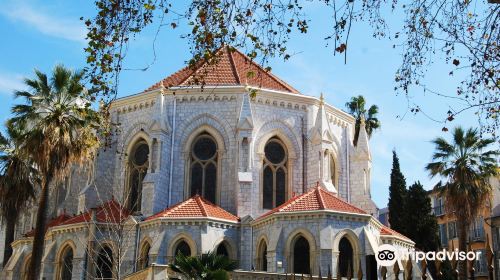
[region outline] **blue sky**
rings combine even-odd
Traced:
[[[296,54],[287,61],[278,58],[271,61],[273,72],[305,94],[316,96],[323,92],[327,102],[341,109],[345,109],[344,105],[352,96],[362,94],[369,104],[377,104],[380,108],[381,130],[375,132],[370,143],[373,157],[372,188],[373,198],[379,207],[387,205],[390,174],[392,162],[392,148],[397,150],[408,185],[419,179],[428,190],[436,180],[430,180],[424,169],[425,164],[429,162],[433,149],[430,140],[438,136],[450,136],[440,131],[443,125],[435,122],[422,115],[413,115],[407,111],[407,99],[394,93],[394,73],[400,62],[401,49],[391,47],[394,43],[387,39],[374,39],[368,26],[363,23],[353,25],[349,44],[347,65],[341,55],[334,56],[331,47],[326,47],[323,38],[329,34],[332,21],[330,16],[320,4],[308,3],[305,8],[311,20],[309,33],[305,35],[298,34],[291,41],[288,48]],[[9,116],[13,101],[12,90],[23,88],[22,78],[32,76],[34,67],[48,73],[56,63],[62,63],[73,68],[84,68],[85,29],[79,17],[92,17],[94,12],[93,1],[38,0],[5,0],[0,2],[0,31],[4,39],[0,46],[0,121],[4,122]],[[136,93],[182,67],[190,56],[186,40],[179,38],[183,30],[165,28],[160,34],[155,47],[157,55],[153,65],[146,71],[124,71],[121,77],[119,97]],[[125,68],[141,68],[153,61],[152,40],[155,34],[151,28],[140,35],[131,44]],[[440,98],[416,88],[411,90],[412,102],[417,102],[431,117],[443,119],[448,106],[454,106],[449,99]],[[433,89],[452,94],[457,82],[446,74],[453,69],[452,65],[442,64],[437,56],[436,63],[428,68],[427,82]],[[453,125],[474,126],[478,121],[470,111],[456,118]],[[402,20],[401,14],[390,15],[389,27],[392,34],[397,32]],[[403,119],[396,118],[406,114]]]

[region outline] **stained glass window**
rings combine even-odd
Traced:
[[[198,194],[202,196],[213,203],[216,203],[217,191],[217,162],[218,158],[217,151],[217,145],[214,139],[208,133],[203,133],[196,138],[191,150],[190,177],[190,190],[191,196]]]
[[[265,155],[263,165],[262,184],[263,182],[262,201],[263,209],[271,209],[280,205],[286,201],[287,191],[287,154],[283,144],[278,138],[271,138],[267,143],[264,149]]]
[[[140,140],[142,141],[137,142],[134,147],[130,156],[129,165],[128,186],[126,195],[127,199],[127,208],[133,212],[141,211],[141,206],[142,184],[145,176],[146,176],[149,164],[149,146],[144,140]]]

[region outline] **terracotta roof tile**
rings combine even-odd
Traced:
[[[230,221],[233,222],[238,222],[239,218],[230,213],[218,206],[206,200],[199,195],[195,195],[187,200],[177,204],[158,213],[146,218],[146,220],[151,220],[159,218],[175,218],[173,219],[182,218],[212,218]]]
[[[411,241],[411,239],[400,233],[386,226],[383,226],[380,231],[381,236],[382,235],[391,236],[395,236]]]
[[[117,223],[122,221],[126,219],[130,215],[129,211],[124,208],[120,206],[120,204],[113,199],[109,201],[102,204],[94,209],[96,217],[96,222],[103,223]],[[90,221],[92,217],[92,209],[79,215],[73,217],[62,223],[61,225],[65,225],[81,223]]]
[[[47,223],[45,231],[47,231],[49,228],[60,225],[72,217],[70,216],[65,213],[62,214],[54,218]],[[30,237],[34,236],[35,232],[35,229],[33,229],[31,230],[25,234],[25,236]]]
[[[234,86],[239,85],[243,86],[247,85],[257,87],[293,93],[299,93],[296,89],[264,69],[244,54],[234,48],[226,47],[221,48],[218,60],[215,64],[209,64],[205,62],[201,62],[197,65],[193,67],[186,67],[174,73],[145,90],[148,91],[160,88],[162,85],[167,88],[169,87],[188,86],[202,84],[206,86]]]
[[[291,212],[311,211],[326,210],[358,214],[367,214],[366,212],[346,202],[320,187],[318,186],[305,193],[292,198],[283,204],[269,211],[257,219],[258,220],[276,213]]]

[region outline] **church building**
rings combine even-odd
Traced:
[[[59,280],[94,279],[115,279],[137,274],[151,266],[170,264],[177,254],[199,255],[212,250],[238,261],[239,271],[268,273],[274,275],[289,273],[320,275],[356,275],[360,269],[368,279],[376,279],[379,271],[374,255],[379,245],[389,243],[399,248],[412,249],[414,242],[378,222],[378,210],[371,198],[371,177],[372,161],[368,137],[362,120],[357,145],[353,145],[355,118],[320,98],[301,93],[251,60],[238,50],[224,46],[215,64],[200,63],[180,70],[139,93],[117,99],[111,104],[110,117],[113,133],[92,164],[85,167],[75,167],[64,183],[52,189],[42,268],[42,278]],[[34,204],[18,223],[12,255],[0,274],[2,279],[25,279],[29,267],[36,209]]]

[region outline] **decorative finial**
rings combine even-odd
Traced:
[[[324,97],[322,92],[321,91],[320,98],[320,104],[323,105],[324,105]]]
[[[163,82],[161,82],[160,85],[160,92],[163,96],[165,94],[166,88],[167,87],[165,87]]]

